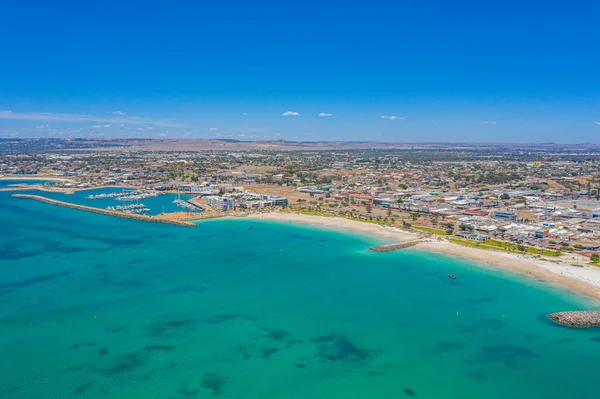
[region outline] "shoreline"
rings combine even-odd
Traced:
[[[350,220],[342,218],[279,212],[268,213],[248,216],[249,219],[294,223],[344,232],[351,232],[390,241],[390,243],[399,243],[420,240],[415,246],[405,250],[423,250],[447,256],[460,258],[472,261],[485,268],[492,270],[499,270],[511,272],[521,277],[540,280],[592,300],[600,306],[600,269],[592,266],[575,267],[570,265],[564,257],[549,260],[539,256],[498,252],[462,246],[443,239],[424,238],[421,234],[404,231],[398,228],[387,227],[369,223]]]

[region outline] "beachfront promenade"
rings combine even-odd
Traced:
[[[154,223],[159,223],[170,224],[187,227],[196,227],[198,226],[194,223],[183,220],[173,220],[166,218],[160,218],[144,215],[133,214],[129,213],[103,209],[69,203],[51,199],[42,196],[25,194],[13,194],[12,197],[14,198],[29,199],[54,205],[105,215],[125,218],[137,220]]]

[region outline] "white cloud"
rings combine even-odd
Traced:
[[[140,128],[142,127],[138,128],[135,130],[142,131],[144,130],[144,128]]]
[[[494,125],[498,122],[494,121],[484,121],[483,124],[490,124]]]
[[[109,116],[96,115],[78,114],[49,113],[35,112],[24,112],[0,111],[0,119],[13,120],[47,121],[58,122],[63,122],[82,123],[89,122],[131,124],[146,124],[167,127],[181,127],[181,125],[171,120],[157,120],[135,117]]]
[[[291,111],[287,111],[283,113],[283,116],[299,116],[299,113],[297,112]]]
[[[91,128],[95,129],[102,128],[102,125],[94,125],[90,126]]]
[[[39,125],[35,127],[38,129],[45,129],[51,127],[48,125]]]
[[[600,122],[598,121],[594,122],[595,124],[600,125]]]
[[[148,127],[145,129],[150,130],[155,130],[155,128],[153,127]]]
[[[248,116],[249,114],[245,112],[241,114],[243,115],[241,116]]]
[[[116,115],[122,116],[126,115],[126,113],[122,111],[115,111],[111,112],[111,114]]]
[[[109,128],[113,126],[109,124],[108,124],[107,124],[102,127],[107,128]]]
[[[220,129],[213,127],[212,127],[207,130],[211,131],[217,131]]]
[[[406,118],[401,117],[399,118],[396,116],[391,115],[393,116],[382,115],[381,118],[385,120],[389,120],[393,121],[397,119],[403,120]]]
[[[330,113],[319,113],[319,115],[317,116],[322,117],[330,117],[334,116]]]

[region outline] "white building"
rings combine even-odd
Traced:
[[[235,207],[235,200],[231,198],[215,196],[206,196],[205,201],[206,205],[216,210],[222,211],[233,210]]]

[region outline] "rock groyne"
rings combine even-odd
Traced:
[[[418,239],[416,240],[412,240],[399,243],[396,243],[383,245],[372,247],[368,250],[375,252],[390,252],[395,251],[401,249],[408,248],[416,245],[422,241]]]
[[[102,209],[81,205],[64,202],[36,195],[22,194],[13,194],[12,198],[30,199],[54,205],[100,214],[105,215],[156,223],[161,223],[177,225],[187,227],[197,227],[197,224],[182,220],[172,220],[165,218],[157,218],[149,216]]]
[[[566,312],[559,312],[548,315],[549,318],[562,325],[570,327],[600,327],[600,311],[570,311]]]

